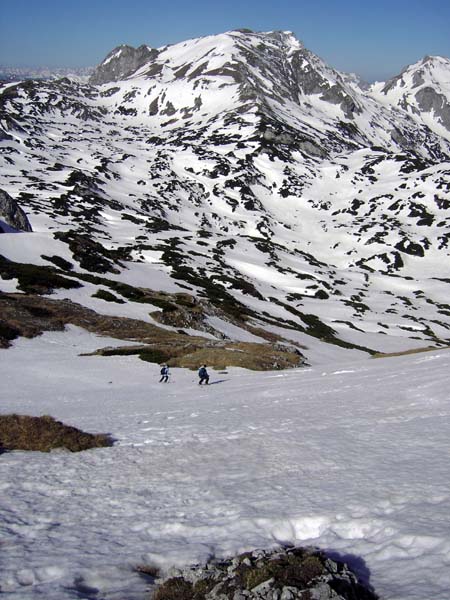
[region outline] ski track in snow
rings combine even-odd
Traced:
[[[48,414],[87,431],[110,432],[117,441],[114,447],[73,454],[62,451],[42,453],[11,452],[0,456],[0,592],[5,600],[96,598],[108,600],[144,600],[150,586],[132,570],[137,564],[184,565],[255,548],[265,548],[284,542],[317,546],[346,558],[385,600],[447,600],[450,587],[450,486],[448,482],[450,352],[444,350],[389,359],[358,361],[357,366],[328,363],[306,369],[279,372],[253,373],[238,369],[210,373],[213,386],[198,388],[196,373],[173,368],[169,384],[158,384],[159,368],[132,357],[80,357],[80,353],[113,343],[71,326],[66,333],[47,333],[34,340],[18,340],[12,349],[0,351],[1,411],[35,415]]]

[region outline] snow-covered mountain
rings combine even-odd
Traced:
[[[381,102],[401,109],[409,114],[420,124],[424,123],[437,133],[450,141],[450,58],[435,56],[426,56],[424,59],[406,68],[396,77],[387,82],[374,84],[371,88],[372,96]]]
[[[318,338],[324,353],[329,344],[365,352],[404,350],[418,346],[447,344],[450,327],[449,285],[450,143],[444,129],[447,109],[436,110],[435,94],[448,98],[449,60],[433,61],[433,102],[426,86],[411,109],[408,96],[393,102],[395,90],[421,78],[403,75],[387,84],[364,91],[354,79],[329,67],[288,32],[257,33],[243,30],[188,41],[159,49],[119,47],[111,52],[85,85],[66,79],[55,82],[31,82],[3,87],[0,97],[0,143],[3,149],[1,186],[26,212],[34,233],[0,236],[0,252],[6,259],[56,268],[84,287],[56,293],[99,311],[156,320],[137,302],[119,295],[122,306],[91,298],[99,289],[121,283],[168,293],[187,293],[204,304],[192,328],[213,336],[262,342],[269,337],[296,345],[309,360]],[[173,311],[162,311],[159,322],[174,327]],[[87,273],[102,273],[102,281],[87,279]],[[9,281],[4,290],[15,290]]]
[[[0,65],[0,81],[9,82],[19,82],[28,79],[53,80],[63,77],[70,77],[82,81],[88,80],[92,73],[95,67],[13,67],[5,65]]]

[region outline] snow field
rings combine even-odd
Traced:
[[[47,414],[88,431],[110,432],[117,440],[115,447],[72,454],[62,451],[48,454],[15,452],[0,456],[0,527],[2,542],[0,588],[6,600],[18,598],[57,600],[100,596],[108,600],[144,600],[146,584],[132,571],[135,564],[151,562],[165,568],[283,542],[311,544],[348,557],[385,600],[444,600],[448,599],[450,547],[448,464],[450,413],[448,393],[450,353],[444,350],[393,359],[338,362],[330,355],[311,368],[280,372],[253,373],[238,369],[210,373],[212,386],[199,388],[195,372],[173,369],[169,385],[158,384],[159,368],[132,357],[82,357],[77,355],[118,341],[96,337],[72,327],[63,333],[47,333],[34,340],[18,340],[12,349],[0,351],[1,411],[36,415]]]

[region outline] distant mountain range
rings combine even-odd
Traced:
[[[54,68],[48,67],[11,67],[3,65],[0,65],[0,81],[12,82],[27,79],[56,79],[69,76],[74,77],[79,77],[88,78],[93,72],[95,67],[88,67],[84,68],[80,67],[73,68],[69,67],[58,67]]]
[[[10,236],[0,236],[0,252],[6,260],[47,266],[83,283],[81,290],[63,292],[65,298],[110,314],[115,304],[91,297],[118,280],[139,289],[190,295],[196,308],[181,306],[176,298],[149,319],[192,335],[192,330],[220,339],[266,341],[293,345],[308,358],[308,349],[338,344],[344,352],[387,352],[429,345],[447,345],[450,337],[450,271],[450,60],[444,57],[427,57],[388,82],[368,86],[328,66],[288,32],[257,33],[243,29],[160,48],[121,46],[113,50],[86,80],[29,81],[0,88],[0,144],[2,148],[0,187],[23,208],[34,231],[20,235],[21,251],[15,250]],[[117,315],[136,308],[137,298],[117,296],[126,307],[116,308]],[[86,275],[97,273],[103,277],[86,283]]]

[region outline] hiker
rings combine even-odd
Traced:
[[[204,384],[209,384],[209,375],[206,369],[206,365],[204,365],[199,369],[198,373],[199,379],[199,385],[200,385],[204,382],[206,383]]]
[[[168,382],[169,374],[169,368],[167,364],[163,364],[160,371],[161,377],[159,381],[160,383],[163,382]]]

